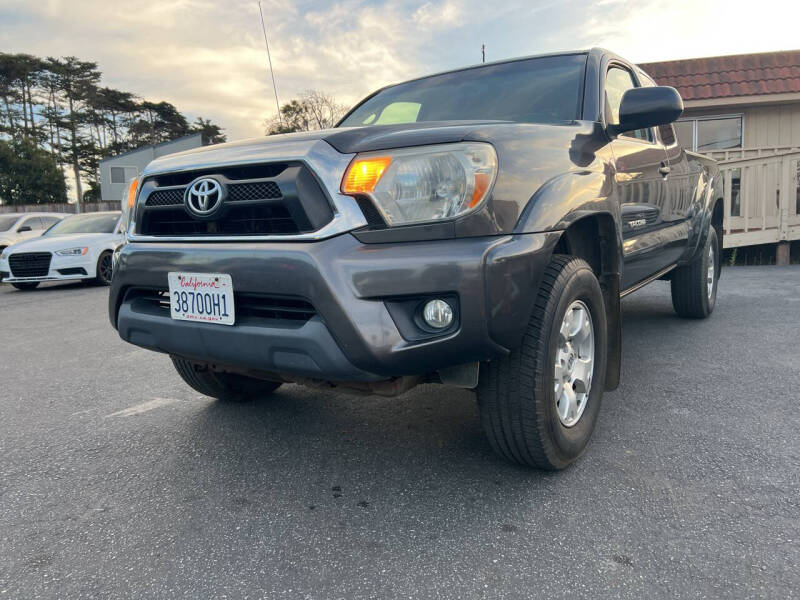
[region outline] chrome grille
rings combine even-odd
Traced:
[[[243,183],[239,184],[231,184],[228,188],[228,197],[230,201],[244,201],[281,198],[282,194],[278,185],[271,181],[269,182]]]
[[[142,198],[136,209],[135,234],[160,237],[245,236],[290,236],[315,231],[329,223],[334,217],[328,197],[307,165],[296,163],[283,163],[278,165],[258,165],[243,167],[223,167],[188,173],[161,174],[145,179],[142,185]],[[196,215],[184,205],[184,190],[198,177],[213,178],[222,184],[226,192],[219,207],[211,215]],[[242,178],[260,174],[260,178]]]
[[[183,204],[184,196],[184,188],[179,189],[157,190],[150,194],[146,201],[146,206],[170,206]]]
[[[250,201],[282,198],[279,186],[273,182],[257,182],[251,183],[229,184],[228,189],[228,201]],[[146,206],[177,206],[183,204],[185,187],[162,190],[156,190],[149,195],[146,201]]]

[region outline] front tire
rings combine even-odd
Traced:
[[[173,364],[178,373],[187,384],[201,394],[215,398],[221,401],[234,402],[248,402],[260,397],[269,395],[282,385],[282,382],[276,382],[257,379],[237,374],[216,372],[205,366],[180,357],[171,356]]]
[[[23,291],[30,291],[35,289],[41,284],[38,282],[12,282],[12,286],[18,290]]]
[[[604,389],[607,360],[607,327],[604,301],[598,280],[589,265],[580,258],[555,254],[546,270],[537,295],[533,313],[526,328],[521,346],[506,356],[482,365],[477,393],[481,420],[490,443],[494,450],[509,461],[547,470],[563,469],[583,454],[594,430]]]
[[[113,256],[111,251],[104,251],[98,259],[95,282],[100,285],[107,286],[111,284],[113,273]]]
[[[700,319],[709,317],[714,308],[716,300],[720,265],[720,254],[718,240],[714,226],[710,226],[703,250],[692,262],[674,270],[671,279],[671,294],[674,310],[680,317]]]

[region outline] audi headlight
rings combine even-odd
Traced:
[[[10,250],[4,248],[2,252],[0,252],[0,260],[6,260],[10,254]]]
[[[57,251],[56,250],[56,254],[60,256],[78,256],[85,255],[88,251],[88,247],[77,247],[73,248],[65,249]]]
[[[467,213],[479,208],[487,196],[497,174],[497,156],[493,147],[486,143],[459,143],[358,154],[348,168],[342,181],[342,193],[350,195],[364,195],[371,198],[389,225],[400,225],[453,218]]]

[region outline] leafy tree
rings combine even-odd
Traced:
[[[0,95],[2,95],[7,124],[2,130],[14,136],[20,135],[26,138],[38,138],[37,122],[34,110],[35,102],[33,93],[46,67],[44,61],[31,55],[25,54],[12,54],[0,53]]]
[[[63,175],[48,152],[39,148],[30,140],[21,139],[11,142],[0,140],[0,203],[16,204],[16,205],[66,202],[66,187]]]
[[[347,111],[344,106],[336,102],[334,98],[322,92],[314,90],[308,90],[300,95],[299,99],[293,99],[282,106],[280,110],[281,116],[272,118],[265,121],[265,126],[267,135],[332,128]]]
[[[71,57],[42,59],[28,54],[0,53],[0,141],[6,142],[3,152],[20,151],[31,159],[30,145],[19,145],[22,140],[29,141],[33,148],[50,155],[50,163],[56,164],[63,182],[65,168],[69,168],[75,178],[79,202],[99,197],[99,160],[148,144],[157,144],[196,132],[203,133],[203,143],[217,143],[225,141],[223,129],[209,120],[199,118],[191,125],[182,113],[171,103],[142,100],[130,93],[100,85],[101,76],[96,64]],[[7,186],[0,203],[20,194]],[[6,171],[1,174],[7,182],[14,178]],[[6,156],[3,168],[8,169],[12,163]],[[43,196],[60,197],[47,190]],[[35,158],[39,161],[41,153],[37,152]]]
[[[91,143],[90,137],[87,133],[85,127],[89,122],[88,101],[91,93],[100,79],[100,73],[97,69],[97,63],[81,61],[75,57],[66,57],[62,60],[50,58],[51,64],[50,70],[54,72],[58,83],[60,92],[65,101],[67,109],[65,115],[60,119],[67,131],[67,140],[61,144],[61,148],[73,170],[77,190],[78,208],[78,213],[83,195],[81,177],[81,159],[86,157],[88,147]]]
[[[202,145],[208,145],[226,142],[226,138],[221,127],[215,124],[209,119],[203,119],[202,117],[198,117],[192,127],[193,132],[202,134]]]
[[[140,118],[130,126],[129,132],[133,141],[137,145],[149,144],[153,145],[190,134],[190,128],[186,119],[173,105],[167,102],[161,102],[157,103],[145,101],[137,106]]]
[[[98,88],[94,107],[103,114],[105,121],[109,128],[111,139],[108,145],[116,152],[120,151],[123,144],[123,118],[132,116],[137,110],[136,100],[132,94],[107,87]]]

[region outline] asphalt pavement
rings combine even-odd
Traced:
[[[55,284],[27,293],[0,286],[0,598],[734,598],[794,598],[800,589],[800,267],[725,268],[715,313],[706,321],[683,321],[672,313],[668,284],[659,281],[624,300],[623,376],[620,390],[606,394],[595,436],[585,457],[561,474],[541,473],[507,464],[493,454],[482,433],[472,392],[424,385],[399,398],[357,397],[285,385],[275,396],[251,405],[225,405],[195,394],[173,371],[169,358],[124,344],[108,324],[105,288]]]

